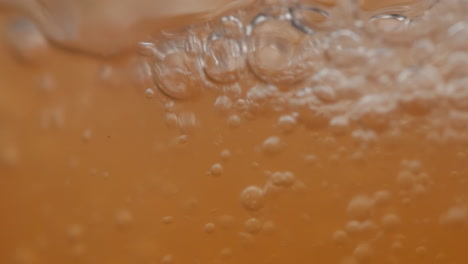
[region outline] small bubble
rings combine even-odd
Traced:
[[[294,184],[295,178],[294,174],[291,172],[288,171],[284,172],[276,172],[272,173],[271,178],[273,184],[277,186],[286,187],[290,187]]]
[[[17,147],[10,145],[6,145],[8,146],[0,146],[0,164],[1,166],[10,167],[14,166],[19,162],[20,158],[20,153]]]
[[[229,112],[233,105],[233,103],[231,99],[228,96],[222,95],[216,99],[214,104],[214,108],[218,113],[223,114],[227,113]]]
[[[82,134],[82,136],[83,140],[88,141],[90,140],[92,136],[92,132],[91,129],[87,128],[89,129],[85,129]]]
[[[175,219],[171,216],[164,216],[166,217],[162,217],[161,220],[164,224],[172,224],[174,220]]]
[[[220,253],[220,254],[223,259],[227,259],[232,257],[232,249],[230,248],[223,248]]]
[[[400,224],[401,221],[399,216],[394,214],[385,214],[387,215],[383,216],[381,222],[383,227],[388,230],[393,230],[397,228]]]
[[[355,220],[351,220],[353,221],[349,221],[346,225],[346,230],[351,234],[356,234],[360,232],[361,232],[361,226],[360,222],[359,222]]]
[[[204,229],[203,227],[204,232],[208,233],[209,234],[213,233],[215,230],[215,224],[210,222],[210,223],[205,224]]]
[[[41,32],[34,22],[26,18],[20,17],[12,21],[7,29],[7,40],[9,43],[11,48],[15,53],[16,56],[20,59],[27,62],[37,62],[45,58],[49,50],[49,47],[46,39]]]
[[[219,224],[222,228],[227,229],[233,226],[234,222],[234,218],[233,216],[224,214],[224,215],[219,216],[217,220]]]
[[[220,156],[223,161],[228,161],[230,159],[231,155],[231,154],[230,150],[226,149],[225,149],[221,151]]]
[[[415,175],[409,171],[403,170],[405,171],[401,171],[397,176],[397,183],[401,188],[405,189],[409,189],[413,187],[415,185],[416,181]]]
[[[371,245],[368,243],[360,243],[355,249],[353,253],[353,254],[358,260],[363,261],[367,260],[373,255],[373,251]]]
[[[79,256],[83,256],[86,252],[86,247],[83,243],[80,243],[73,245],[71,249],[73,255],[79,257]]]
[[[81,225],[76,224],[71,226],[70,226],[68,230],[67,229],[67,234],[71,239],[75,240],[81,238],[83,235],[83,229]]]
[[[125,225],[129,224],[133,221],[133,217],[130,211],[124,209],[120,209],[122,210],[117,211],[115,215],[115,217],[117,224],[121,225]]]
[[[359,35],[354,32],[350,30],[337,30],[339,31],[332,32],[328,43],[327,54],[332,62],[333,63],[339,66],[355,66],[364,64],[366,61],[366,48],[363,44],[361,39]]]
[[[391,198],[391,193],[388,191],[384,190],[380,190],[380,191],[375,192],[373,197],[374,199],[374,201],[377,206],[385,205],[389,203]]]
[[[256,186],[247,186],[242,192],[240,196],[243,207],[248,210],[255,211],[261,209],[263,206],[263,191],[260,187]]]
[[[246,221],[244,225],[245,226],[245,230],[249,233],[253,233],[252,234],[259,232],[262,228],[262,224],[261,221],[255,218],[251,218]]]
[[[172,264],[174,262],[173,257],[171,254],[168,254],[166,255],[160,260],[161,264]]]
[[[440,220],[439,218],[440,223],[457,227],[458,226],[462,226],[467,223],[468,217],[468,211],[463,207],[459,206],[455,206],[451,208],[440,217]]]
[[[340,245],[344,244],[348,239],[348,236],[346,232],[342,230],[338,230],[334,232],[332,238],[334,242]]]
[[[420,256],[422,256],[426,255],[428,251],[426,247],[422,246],[420,246],[416,248],[416,254]]]
[[[222,175],[223,171],[223,167],[220,163],[216,163],[212,165],[209,171],[209,174],[213,176],[218,177]]]
[[[370,216],[372,212],[374,205],[374,201],[369,197],[365,195],[360,195],[353,197],[349,203],[347,209],[348,214],[352,217],[358,219],[364,219]]]
[[[229,127],[232,128],[237,128],[239,127],[241,123],[241,119],[239,115],[235,114],[234,114],[230,116],[229,117],[227,121]]]
[[[291,115],[283,115],[281,116],[280,116],[277,122],[277,126],[280,130],[281,132],[286,133],[290,133],[294,130],[297,125],[297,121],[295,117]]]
[[[274,233],[276,229],[276,225],[273,221],[269,220],[268,220],[264,222],[262,230],[262,233],[269,235]]]
[[[262,145],[262,149],[265,154],[274,155],[272,154],[277,154],[283,150],[284,146],[284,142],[279,137],[275,136],[271,136],[264,141]]]
[[[144,92],[145,97],[149,99],[153,98],[155,94],[154,90],[151,88],[147,88]]]

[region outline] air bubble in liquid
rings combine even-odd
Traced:
[[[263,142],[262,147],[262,151],[266,154],[271,155],[280,153],[283,149],[284,147],[284,143],[280,138],[276,136],[273,136],[268,138]]]
[[[249,233],[253,233],[252,234],[259,232],[262,228],[262,222],[256,218],[251,218],[246,221],[244,225],[245,226],[245,230]]]
[[[241,202],[244,208],[248,210],[254,211],[258,210],[262,208],[264,204],[263,190],[260,187],[256,186],[248,186],[242,191],[240,196]]]
[[[10,23],[6,33],[7,35],[7,40],[11,48],[18,57],[20,59],[26,62],[37,62],[44,58],[48,51],[49,47],[47,41],[38,28],[34,22],[26,18],[19,17],[15,19]]]
[[[215,224],[210,222],[210,223],[205,224],[205,226],[203,228],[204,232],[208,233],[209,234],[213,233],[215,230]]]
[[[360,243],[354,250],[353,254],[357,260],[364,261],[370,259],[373,254],[373,250],[370,244],[368,243]]]
[[[360,219],[364,219],[370,216],[372,212],[374,205],[374,201],[370,197],[363,195],[359,195],[352,198],[347,207],[347,211],[349,215],[353,218]]]
[[[455,206],[451,208],[441,216],[439,220],[441,224],[445,224],[451,226],[462,226],[467,223],[468,219],[468,210],[465,208],[461,206]]]
[[[283,187],[290,187],[294,184],[295,178],[294,174],[292,172],[286,171],[284,172],[276,172],[272,173],[271,178],[272,183],[276,186]]]
[[[169,97],[175,99],[189,99],[199,94],[205,85],[203,78],[203,74],[201,71],[201,66],[197,57],[198,55],[191,51],[187,51],[181,42],[172,42],[168,41],[164,47],[161,47],[160,55],[150,59],[153,78],[160,91]]]
[[[210,175],[217,177],[221,176],[223,172],[223,167],[220,163],[216,163],[212,165],[209,171]]]
[[[155,93],[153,89],[151,88],[147,88],[144,92],[145,97],[149,99],[153,98]]]
[[[313,6],[297,5],[290,8],[291,20],[293,25],[298,29],[302,31],[307,34],[314,34],[318,30],[328,25],[330,15],[324,10]]]
[[[219,22],[220,24],[209,37],[205,44],[204,59],[204,70],[208,77],[217,82],[228,83],[238,80],[241,73],[245,68],[245,48],[243,31],[244,31],[242,22],[235,17],[231,16],[221,17]]]
[[[366,48],[360,36],[354,32],[350,30],[339,30],[331,33],[328,39],[327,48],[326,52],[329,58],[332,63],[339,66],[358,67],[365,63],[367,54]]]
[[[346,232],[342,230],[338,230],[334,232],[332,237],[333,241],[339,245],[343,245],[348,239],[348,236]]]
[[[297,120],[294,116],[290,115],[283,115],[279,117],[277,122],[277,126],[281,132],[285,133],[289,133],[293,131],[297,125]]]
[[[383,227],[388,230],[393,230],[397,228],[400,224],[400,218],[398,215],[392,214],[387,214],[383,216],[381,222]]]
[[[312,39],[307,37],[301,32],[295,28],[286,20],[277,20],[266,17],[255,25],[255,21],[251,26],[253,29],[249,37],[248,50],[248,61],[250,68],[257,77],[264,81],[279,84],[288,84],[295,83],[303,79],[312,72],[323,60],[323,53],[321,48],[317,42]]]

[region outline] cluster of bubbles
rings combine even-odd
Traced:
[[[183,29],[164,32],[146,42],[141,42],[141,53],[157,89],[171,100],[180,101],[188,100],[206,92],[213,92],[219,95],[214,103],[215,109],[228,116],[228,125],[238,127],[242,119],[271,111],[290,114],[279,117],[278,126],[285,133],[291,132],[298,121],[309,128],[329,127],[338,134],[352,130],[355,137],[372,138],[372,133],[395,128],[396,122],[407,117],[425,118],[435,127],[444,127],[430,131],[429,139],[464,138],[465,127],[461,123],[468,121],[468,90],[466,86],[468,75],[468,49],[465,44],[468,40],[468,3],[461,0],[440,1],[418,1],[412,6],[386,8],[372,12],[359,9],[354,1],[341,1],[335,6],[329,6],[291,1],[258,4],[247,10],[239,10],[209,23],[193,25]],[[441,111],[450,110],[449,118],[441,117]],[[356,126],[365,130],[357,132],[348,128]]]

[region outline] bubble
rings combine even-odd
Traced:
[[[359,195],[352,198],[347,207],[347,211],[349,215],[353,218],[358,219],[363,219],[367,218],[371,215],[374,205],[374,201],[369,197],[365,195]]]
[[[270,235],[274,233],[276,229],[276,225],[273,221],[269,220],[268,220],[264,222],[262,230],[262,233],[269,235]]]
[[[162,217],[161,220],[164,224],[172,224],[174,220],[175,219],[171,216],[164,216],[166,217]]]
[[[223,172],[223,167],[220,163],[216,163],[212,165],[209,171],[210,175],[217,177],[221,176]]]
[[[314,34],[316,30],[324,26],[329,20],[329,14],[325,11],[321,9],[310,6],[298,5],[290,9],[291,14],[292,18],[292,24],[298,29],[302,31],[307,34]]]
[[[288,84],[295,83],[303,79],[314,70],[323,59],[323,54],[317,42],[305,37],[302,33],[292,26],[288,21],[271,19],[267,17],[260,19],[256,18],[251,25],[252,29],[248,44],[249,50],[248,57],[248,61],[250,68],[255,75],[264,81],[279,84]]]
[[[218,29],[210,35],[205,44],[204,61],[204,71],[213,81],[224,83],[229,83],[238,80],[241,73],[245,68],[245,47],[242,22],[233,16],[225,16],[220,19]]]
[[[295,179],[295,175],[291,172],[288,171],[284,172],[276,172],[272,173],[271,178],[272,183],[276,186],[283,187],[291,187],[294,183]]]
[[[414,174],[409,171],[403,170],[405,171],[401,171],[397,176],[397,183],[400,187],[404,189],[408,189],[413,188],[416,183],[416,179]]]
[[[232,257],[232,249],[230,248],[223,248],[220,253],[221,257],[224,259],[228,259]]]
[[[258,210],[262,208],[264,204],[263,191],[260,187],[256,186],[248,186],[242,191],[240,196],[243,207],[248,210],[254,211]]]
[[[426,247],[422,246],[420,246],[416,248],[416,254],[420,256],[422,256],[427,255],[428,251]]]
[[[365,243],[360,243],[354,250],[353,254],[355,258],[361,261],[365,261],[369,259],[370,259],[373,254],[373,250],[370,244],[363,242]]]
[[[245,229],[248,233],[254,234],[258,232],[262,229],[262,222],[256,218],[251,218],[246,221],[244,225]]]
[[[220,215],[217,220],[219,225],[220,226],[225,229],[227,229],[233,226],[234,222],[234,218],[233,216],[224,214],[225,215]]]
[[[75,225],[70,226],[67,231],[67,235],[72,239],[74,240],[78,239],[82,237],[84,232],[82,226],[77,224],[73,224]]]
[[[170,264],[174,262],[174,259],[172,255],[170,254],[166,254],[168,255],[163,256],[161,260],[160,261],[161,264]]]
[[[19,162],[20,158],[20,154],[19,149],[15,146],[11,145],[1,146],[0,144],[0,166],[10,167],[14,166]]]
[[[117,224],[122,225],[126,225],[130,224],[133,220],[133,216],[131,212],[125,209],[120,209],[122,210],[117,211],[115,215],[115,217]]]
[[[231,153],[229,149],[225,149],[221,151],[220,156],[223,161],[228,161],[231,157]]]
[[[334,242],[340,245],[342,245],[348,240],[348,236],[346,232],[342,230],[338,230],[334,232],[332,238]]]
[[[227,113],[229,112],[233,105],[233,104],[232,100],[228,97],[224,95],[222,95],[217,98],[214,104],[214,107],[217,112],[222,114]]]
[[[381,205],[385,205],[389,203],[391,199],[392,196],[390,192],[386,190],[381,190],[376,192],[375,192],[373,197],[374,199],[375,204],[379,206]]]
[[[346,225],[346,229],[348,233],[352,234],[356,234],[360,232],[361,232],[361,225],[359,221],[353,220],[351,221],[349,221]]]
[[[153,98],[155,93],[153,89],[151,88],[147,88],[144,92],[145,97],[149,99]]]
[[[88,141],[90,140],[92,136],[92,132],[91,129],[87,128],[89,129],[85,129],[82,134],[82,136],[83,140]]]
[[[14,19],[10,23],[6,33],[8,43],[16,56],[20,59],[26,62],[37,62],[43,60],[46,56],[49,50],[49,47],[47,41],[37,26],[34,22],[26,18],[20,17]]]
[[[213,233],[215,230],[215,224],[210,222],[210,223],[205,224],[205,226],[203,228],[204,232],[208,233],[209,234]]]
[[[239,115],[235,114],[231,115],[230,115],[227,121],[228,126],[233,129],[239,128],[241,124],[241,117]]]
[[[468,217],[468,212],[466,208],[459,206],[455,206],[451,208],[446,212],[439,218],[440,223],[448,225],[457,227],[458,226],[462,226],[467,223]]]
[[[388,230],[393,230],[397,228],[400,224],[401,221],[399,216],[394,214],[387,214],[383,216],[381,222],[383,227]]]
[[[86,245],[85,245],[82,243],[77,243],[72,246],[71,251],[74,256],[83,256],[86,252]]]
[[[434,44],[431,40],[427,39],[421,39],[412,44],[409,55],[411,60],[413,63],[418,64],[425,62],[431,58],[431,57],[435,52],[436,48]]]
[[[297,120],[294,116],[290,115],[283,115],[279,117],[277,122],[277,126],[281,132],[286,133],[290,133],[294,130],[297,125]]]
[[[281,139],[280,137],[275,136],[271,136],[264,141],[262,145],[262,151],[266,154],[272,155],[280,153],[283,149],[284,147],[284,143]]]
[[[182,50],[175,50],[170,53],[165,55],[162,59],[155,62],[151,68],[153,73],[153,78],[160,91],[169,97],[175,99],[187,99],[192,98],[198,95],[204,85],[199,68],[198,60],[195,59],[186,52]]]
[[[328,39],[327,48],[326,52],[329,58],[332,63],[339,66],[355,67],[366,63],[366,57],[367,55],[366,48],[360,36],[354,32],[350,30],[339,30],[331,33]]]
[[[315,96],[321,100],[322,102],[329,103],[335,102],[337,98],[335,90],[330,86],[328,85],[318,85],[313,88],[313,89]]]

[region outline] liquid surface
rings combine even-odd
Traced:
[[[468,130],[467,49],[466,2],[446,0],[426,9],[423,16],[415,13],[385,13],[382,9],[346,8],[328,3],[317,5],[261,4],[225,14],[214,20],[143,39],[137,55],[105,60],[75,54],[51,45],[35,22],[14,12],[4,12],[0,18],[0,54],[5,54],[1,62],[0,83],[0,263],[293,263],[354,264],[363,263],[414,263],[467,264],[468,222]]]

